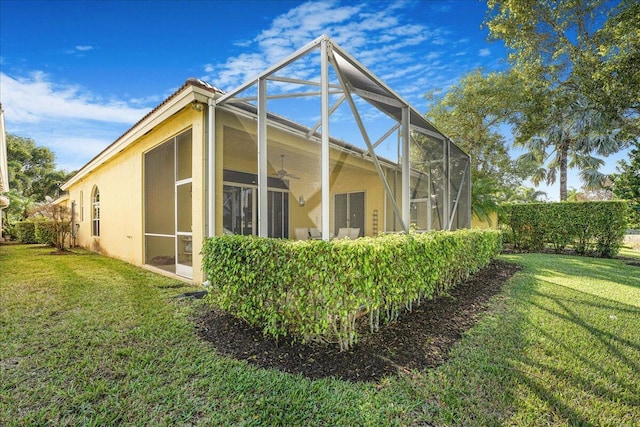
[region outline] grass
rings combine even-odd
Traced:
[[[453,350],[449,361],[437,369],[408,373],[373,384],[353,384],[331,379],[312,381],[299,376],[258,368],[217,354],[214,347],[198,338],[190,318],[202,307],[200,301],[176,300],[174,295],[194,289],[190,286],[105,257],[83,252],[74,255],[54,256],[43,246],[0,245],[0,425],[332,425],[535,425],[637,425],[640,421],[640,269],[620,261],[541,254],[503,255],[503,259],[519,263],[524,267],[492,301],[490,310]],[[639,255],[630,248],[627,255]]]

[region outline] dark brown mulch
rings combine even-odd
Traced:
[[[487,302],[520,267],[514,264],[494,259],[491,264],[449,292],[449,296],[443,296],[423,303],[411,312],[403,313],[398,320],[375,334],[368,333],[368,327],[364,327],[359,342],[352,351],[340,352],[335,344],[324,345],[317,343],[302,344],[265,337],[260,330],[223,312],[207,310],[196,322],[200,336],[210,342],[223,354],[266,368],[273,368],[292,373],[299,373],[311,379],[334,377],[350,381],[376,381],[383,377],[396,374],[399,370],[432,368],[441,364],[447,359],[448,351],[461,337],[464,332],[470,329],[487,309]]]

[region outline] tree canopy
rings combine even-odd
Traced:
[[[640,145],[637,145],[629,151],[629,161],[624,160],[620,160],[617,167],[617,173],[610,175],[613,182],[613,192],[617,198],[628,200],[633,213],[631,220],[636,227],[640,227]]]
[[[10,200],[10,206],[2,211],[10,222],[19,220],[27,216],[32,205],[39,202],[44,202],[47,197],[56,198],[59,194],[59,187],[71,174],[63,170],[56,170],[55,155],[49,148],[36,145],[35,140],[7,133],[7,160],[10,190],[7,194]]]
[[[502,73],[483,74],[482,70],[475,70],[464,77],[443,96],[437,96],[433,93],[428,93],[426,98],[430,101],[426,116],[436,127],[450,137],[459,146],[472,157],[472,179],[492,179],[498,187],[518,183],[520,179],[514,163],[510,157],[505,137],[500,128],[508,119],[512,113],[511,105],[519,93],[519,83],[513,75]]]
[[[522,161],[538,165],[533,176],[534,181],[555,182],[557,173],[560,173],[560,199],[565,200],[567,195],[566,180],[567,168],[578,168],[586,185],[595,185],[604,181],[604,176],[598,172],[601,160],[593,155],[607,156],[617,151],[638,138],[638,106],[640,102],[640,75],[637,67],[640,36],[637,25],[640,20],[640,9],[635,1],[578,0],[566,1],[490,0],[488,4],[490,9],[486,23],[493,39],[503,40],[510,52],[511,71],[521,83],[521,94],[512,119],[517,143],[530,150]]]

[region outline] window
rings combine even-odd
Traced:
[[[92,194],[92,236],[100,236],[100,193],[98,188],[94,187]]]
[[[84,221],[84,207],[83,196],[83,192],[81,189],[80,194],[80,220],[81,222]]]

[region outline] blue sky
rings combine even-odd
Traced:
[[[501,43],[487,41],[487,29],[480,28],[487,9],[485,2],[472,0],[394,1],[179,1],[52,1],[0,0],[0,95],[8,132],[31,138],[55,151],[58,168],[73,170],[80,167],[114,140],[191,77],[201,78],[224,90],[232,89],[322,34],[326,34],[422,112],[426,109],[424,94],[431,90],[445,90],[466,73],[478,67],[491,71],[506,68],[506,52]],[[617,156],[607,162],[604,172],[613,172]],[[557,188],[544,189],[551,198],[556,198]],[[568,186],[580,187],[579,182],[572,176]]]

